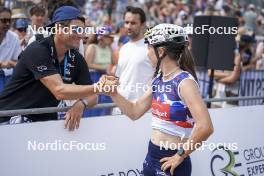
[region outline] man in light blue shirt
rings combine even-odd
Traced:
[[[19,38],[15,33],[9,30],[11,22],[11,13],[10,9],[0,6],[0,69],[3,69],[5,76],[8,76],[12,74],[13,70],[12,68],[15,66],[19,55],[21,51],[21,48]]]

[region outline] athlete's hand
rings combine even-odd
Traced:
[[[111,76],[103,75],[100,79],[96,84],[97,86],[97,91],[95,92],[100,93],[102,93],[106,95],[112,95],[116,93],[117,92],[117,88],[119,84],[118,78],[117,78],[113,76]]]
[[[173,175],[175,168],[181,164],[183,162],[184,158],[185,157],[182,157],[177,154],[173,155],[175,156],[169,157],[165,157],[160,160],[161,163],[163,163],[161,167],[161,170],[165,172],[166,170],[170,168],[170,172],[172,176]]]
[[[79,101],[78,101],[66,112],[64,124],[65,128],[69,129],[69,131],[74,131],[74,130],[79,128],[80,121],[83,114],[83,112],[85,108],[83,104]]]

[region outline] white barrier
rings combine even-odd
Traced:
[[[70,176],[139,176],[142,168],[142,163],[145,157],[151,129],[150,123],[151,121],[151,114],[146,114],[142,119],[134,122],[123,116],[109,116],[86,119],[82,120],[80,129],[74,132],[69,132],[63,129],[63,121],[35,123],[33,124],[24,124],[9,126],[0,126],[0,175],[7,176],[57,176],[57,175]],[[214,151],[207,149],[203,151],[197,151],[191,155],[193,164],[193,176],[209,176],[213,175],[218,176],[232,176],[240,175],[257,176],[264,175],[264,142],[263,138],[264,110],[264,106],[251,106],[244,107],[210,110],[215,129],[215,134],[207,141],[217,143],[232,143],[236,142],[238,147],[236,151],[223,150],[221,149]],[[71,146],[73,150],[69,150]],[[259,174],[251,174],[254,172]]]
[[[219,144],[224,143],[230,148],[225,150],[222,149],[213,151],[208,149],[201,151],[197,151],[192,154],[193,168],[193,175],[196,176],[264,176],[264,142],[263,138],[264,112],[264,106],[248,106],[246,107],[242,107],[219,109],[211,109],[210,112],[213,122],[215,131],[213,135],[209,138],[208,143]],[[232,148],[237,150],[228,150]]]

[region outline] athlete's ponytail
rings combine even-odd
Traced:
[[[189,47],[185,47],[185,49],[183,51],[179,60],[179,65],[181,69],[188,72],[194,77],[196,81],[198,81],[197,76],[195,70],[195,65],[193,57],[191,53],[188,48]]]

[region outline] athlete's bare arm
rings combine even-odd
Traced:
[[[118,93],[113,94],[112,97],[113,100],[125,115],[127,115],[131,120],[135,120],[139,119],[142,115],[150,109],[152,100],[152,91],[150,87],[147,92],[134,103],[126,99],[121,95]]]

